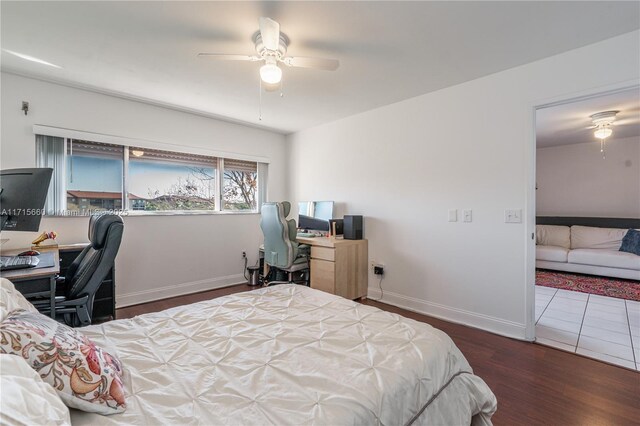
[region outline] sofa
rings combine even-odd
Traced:
[[[628,279],[640,280],[640,255],[619,251],[623,238],[629,229],[608,228],[581,226],[536,225],[536,268]]]

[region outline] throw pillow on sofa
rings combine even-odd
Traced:
[[[44,381],[53,387],[67,406],[85,411],[107,415],[123,412],[126,407],[121,365],[118,359],[95,345],[91,340],[76,329],[71,328],[39,313],[22,310],[13,310],[0,324],[0,353],[22,356]]]
[[[635,254],[640,256],[640,231],[633,229],[629,229],[623,238],[619,251],[624,252]]]

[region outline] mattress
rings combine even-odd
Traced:
[[[123,363],[128,406],[124,413],[106,416],[72,410],[71,418],[74,425],[165,424],[211,425],[266,424],[372,425],[445,424],[489,424],[496,407],[496,398],[483,380],[474,375],[466,359],[446,334],[426,324],[326,293],[297,285],[279,285],[107,323],[86,327],[81,330],[96,342],[117,355]]]

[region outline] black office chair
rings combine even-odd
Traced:
[[[112,214],[97,214],[90,217],[88,237],[89,236],[90,243],[78,256],[69,267],[65,276],[58,278],[57,283],[65,286],[65,296],[58,296],[55,300],[55,307],[56,315],[62,313],[65,323],[73,327],[90,325],[92,316],[95,295],[104,279],[112,268],[121,242],[124,226],[122,217]],[[50,311],[48,300],[33,304],[44,314]]]

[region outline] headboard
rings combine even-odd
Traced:
[[[583,217],[546,216],[536,216],[536,224],[543,225],[557,225],[570,226],[575,225],[610,228],[640,229],[640,219],[632,218],[605,218]]]

